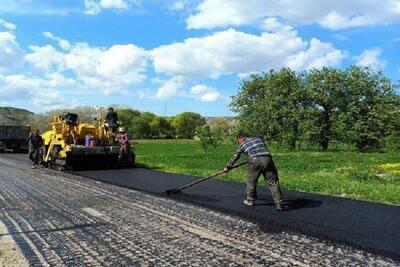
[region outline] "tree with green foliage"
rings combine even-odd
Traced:
[[[151,127],[149,121],[144,118],[141,115],[140,117],[136,117],[132,122],[133,126],[133,137],[137,139],[149,139],[152,137],[151,134]]]
[[[285,142],[290,149],[294,149],[296,145],[304,142],[310,145],[316,144],[323,150],[327,150],[332,141],[337,141],[350,145],[355,145],[359,151],[373,150],[380,149],[386,143],[394,147],[399,135],[400,125],[399,97],[395,90],[396,86],[383,73],[367,68],[352,66],[344,70],[329,68],[316,69],[299,74],[289,69],[285,68],[277,72],[273,71],[259,75],[253,75],[247,80],[242,81],[239,93],[233,97],[231,104],[232,110],[238,113],[238,129],[253,135],[264,136],[268,139],[279,142]]]
[[[195,135],[196,127],[201,126],[205,124],[205,119],[199,114],[191,112],[185,112],[175,116],[172,120],[171,124],[175,128],[176,134],[178,138],[188,139],[192,139]]]
[[[289,149],[294,149],[298,140],[301,135],[300,128],[306,109],[303,105],[304,93],[302,76],[289,69],[285,68],[278,72],[272,71],[259,75],[252,75],[249,80],[242,81],[241,88],[238,94],[234,96],[231,104],[232,110],[238,113],[239,127],[249,134],[257,136],[266,136],[266,138],[286,143]]]
[[[118,110],[117,109],[118,114],[118,118],[121,123],[121,124],[125,129],[130,137],[133,137],[135,133],[134,124],[133,122],[138,118],[140,118],[141,114],[138,110],[137,110],[126,108]]]
[[[205,125],[203,126],[198,126],[196,129],[196,135],[199,139],[200,140],[200,144],[204,152],[207,153],[209,148],[212,147],[215,149],[219,144],[221,140],[219,137],[213,135],[210,129],[210,127],[209,125]]]
[[[321,150],[327,150],[330,142],[334,137],[334,125],[338,115],[346,105],[346,90],[347,84],[345,75],[342,71],[332,68],[325,68],[311,70],[306,79],[306,85],[308,98],[307,101],[312,109],[312,111],[310,111],[312,124],[310,126],[315,127],[315,133],[314,140],[319,143]]]
[[[377,72],[369,68],[365,68],[353,66],[349,68],[345,71],[347,78],[346,108],[340,118],[340,123],[346,127],[345,132],[346,136],[354,143],[359,151],[373,150],[380,149],[386,136],[390,135],[390,131],[394,128],[396,117],[396,113],[399,109],[394,87],[390,80],[381,72]]]
[[[173,131],[170,121],[167,119],[168,118],[155,116],[151,121],[150,124],[152,135],[153,137],[162,138],[172,138],[173,136]]]
[[[393,108],[388,110],[390,119],[391,119],[390,127],[388,129],[388,133],[384,141],[385,150],[388,151],[400,151],[400,96],[398,95],[397,95],[392,98],[392,102],[391,105]],[[395,88],[399,88],[398,84]]]
[[[209,124],[211,132],[214,136],[216,136],[220,138],[223,138],[229,135],[234,127],[234,121],[231,120],[231,119],[220,117],[212,119]]]
[[[149,112],[143,112],[142,111],[141,116],[143,119],[144,120],[150,123],[156,116],[157,118],[157,115],[153,113]]]

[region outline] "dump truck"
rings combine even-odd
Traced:
[[[29,135],[29,131],[30,131],[28,126],[3,125],[0,125],[0,151],[4,151],[8,149],[12,150],[14,152],[27,152],[28,150],[27,143],[27,139]]]
[[[66,113],[61,115],[55,115],[52,119],[51,124],[51,130],[47,131],[42,134],[44,145],[41,154],[42,164],[48,167],[56,167],[59,169],[73,170],[79,168],[104,168],[129,167],[134,165],[135,155],[133,151],[130,147],[123,147],[118,141],[115,134],[110,131],[106,131],[104,120],[100,119],[97,126],[96,125],[79,121],[78,115],[73,113]]]

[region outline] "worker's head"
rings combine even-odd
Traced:
[[[239,144],[243,143],[246,137],[246,136],[243,132],[239,132],[236,137],[236,140],[238,144]]]
[[[109,111],[113,111],[114,110],[113,107],[109,107],[108,110]]]
[[[36,129],[34,130],[35,134],[39,135],[39,131],[40,130]]]
[[[125,131],[124,127],[120,127],[118,130],[119,133],[125,133]]]

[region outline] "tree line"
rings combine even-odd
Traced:
[[[142,112],[138,110],[127,107],[115,106],[114,107],[118,115],[118,119],[121,127],[124,127],[130,137],[134,139],[192,139],[196,136],[202,135],[208,126],[210,135],[222,139],[229,135],[234,125],[234,120],[221,117],[214,118],[208,121],[198,113],[190,112],[184,112],[171,117],[162,116],[149,112]],[[42,132],[50,129],[50,122],[53,116],[68,112],[78,114],[80,121],[93,124],[97,124],[99,118],[105,119],[106,113],[106,108],[84,107],[78,107],[69,109],[58,109],[39,114],[33,114],[21,124],[28,124]]]
[[[132,109],[119,109],[118,111],[119,120],[130,136],[136,139],[152,139],[157,138],[170,139],[174,138],[189,139],[193,139],[195,135],[197,127],[202,126],[206,124],[206,120],[199,114],[191,112],[184,112],[172,117],[164,117],[148,112],[142,112]]]
[[[345,69],[326,68],[313,70],[305,72],[297,72],[288,68],[255,75],[241,82],[239,92],[232,98],[231,109],[238,114],[237,119],[238,123],[237,130],[244,131],[252,135],[262,136],[266,139],[287,146],[290,150],[303,145],[312,146],[318,146],[323,150],[327,150],[331,144],[339,142],[349,147],[353,146],[359,151],[375,150],[385,148],[400,149],[400,98],[396,91],[398,84],[394,83],[381,72],[362,67],[351,66]]]
[[[220,139],[224,139],[230,135],[231,131],[234,127],[234,122],[230,119],[220,117],[214,118],[208,122],[200,114],[192,112],[185,112],[169,117],[159,116],[150,112],[140,112],[140,111],[128,108],[121,109],[117,109],[119,120],[130,136],[136,139],[190,139],[207,135]]]

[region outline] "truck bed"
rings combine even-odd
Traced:
[[[26,139],[28,138],[29,134],[29,128],[25,126],[0,125],[0,151],[3,151],[7,149],[12,149],[14,152],[25,151],[27,150],[27,146]]]

